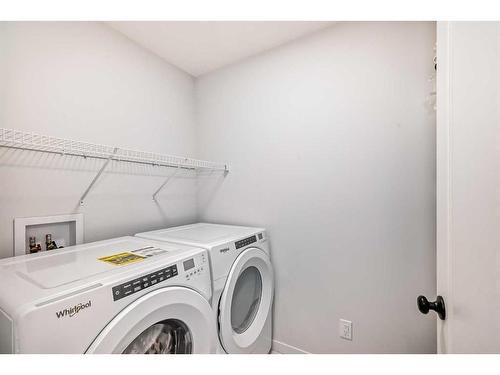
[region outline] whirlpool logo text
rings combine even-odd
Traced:
[[[57,312],[56,313],[57,318],[69,317],[73,317],[74,316],[81,311],[87,308],[91,308],[91,301],[89,300],[88,302],[84,303],[80,303],[77,305],[65,309]]]

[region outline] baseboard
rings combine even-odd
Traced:
[[[273,340],[272,345],[272,352],[276,352],[282,354],[311,354],[308,352],[293,346],[284,343],[277,340]]]

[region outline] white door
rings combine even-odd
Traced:
[[[184,287],[169,287],[156,290],[141,297],[129,305],[112,320],[92,343],[86,353],[92,353],[155,354],[180,354],[203,353],[215,353],[216,347],[216,327],[212,320],[212,311],[208,301],[195,291]]]
[[[274,287],[273,282],[273,269],[269,258],[265,252],[257,248],[248,248],[241,253],[234,262],[227,279],[219,304],[219,316],[220,340],[226,352],[231,353],[251,353],[260,352],[259,348],[265,346],[269,350],[269,334],[262,334],[271,315],[271,311]]]
[[[446,320],[438,320],[437,335],[439,353],[500,353],[500,112],[500,22],[438,22],[437,39],[438,88],[437,111],[437,294],[443,296],[446,306]]]

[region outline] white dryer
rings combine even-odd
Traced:
[[[135,237],[124,237],[35,254],[0,260],[0,353],[215,353],[217,346],[217,333],[212,323],[213,313],[209,302],[211,298],[211,284],[208,255],[205,249],[156,242]]]
[[[206,248],[209,252],[212,273],[213,291],[212,305],[214,313],[214,324],[218,326],[219,344],[218,353],[269,353],[272,345],[272,306],[274,291],[273,268],[271,263],[269,246],[265,229],[257,228],[201,223],[136,234],[139,237]]]

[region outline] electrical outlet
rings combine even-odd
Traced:
[[[341,338],[352,341],[352,322],[347,320],[341,319],[339,321],[339,334]]]

